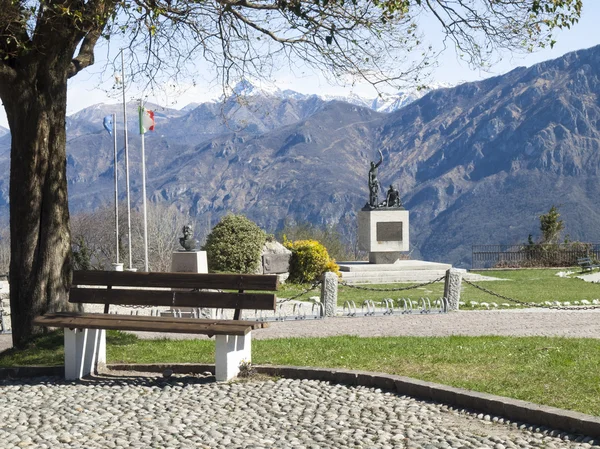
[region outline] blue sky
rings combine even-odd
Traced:
[[[600,0],[585,0],[581,21],[570,29],[556,33],[557,44],[552,48],[529,54],[504,53],[498,55],[499,61],[488,71],[473,69],[458,58],[452,49],[446,50],[438,59],[438,66],[432,75],[431,82],[457,84],[461,82],[473,81],[505,73],[519,66],[529,66],[542,61],[559,57],[568,52],[591,47],[600,44],[600,34],[597,29],[600,18]],[[106,62],[102,60],[102,54],[106,54],[106,50],[99,49],[96,53],[97,63],[71,80],[69,84],[68,103],[68,115],[97,103],[114,103],[120,101],[117,90],[114,94],[109,93],[113,84],[113,73],[107,73],[103,70]],[[277,88],[290,89],[305,93],[341,95],[352,93],[367,97],[376,97],[376,92],[370,87],[363,84],[343,86],[329,84],[324,76],[317,73],[298,71],[294,73],[280,71],[275,75]],[[219,87],[208,83],[204,85],[200,84],[193,87],[180,87],[175,91],[162,97],[149,99],[165,106],[180,108],[192,102],[202,101],[214,96]],[[8,127],[3,107],[0,111],[0,126]],[[425,27],[425,33],[435,43],[436,32]],[[132,92],[127,99],[133,100],[136,98]]]

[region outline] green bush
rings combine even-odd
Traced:
[[[288,281],[299,283],[313,281],[327,271],[333,271],[339,275],[339,267],[329,256],[327,250],[322,244],[315,240],[301,240],[293,242],[284,239],[283,243],[285,247],[292,251],[289,267],[290,276]]]
[[[216,225],[207,237],[207,241],[203,248],[207,253],[208,266],[210,271],[242,273],[254,273],[258,267],[261,251],[266,239],[266,234],[252,221],[241,215],[227,215]]]

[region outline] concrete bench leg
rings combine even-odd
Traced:
[[[96,371],[97,364],[106,364],[106,331],[93,329],[72,329],[65,328],[64,333],[65,367],[65,379],[70,380],[79,379]]]
[[[244,336],[228,335],[216,335],[216,347],[215,376],[217,381],[228,381],[237,376],[239,372],[239,367],[241,362],[251,363],[251,331]]]

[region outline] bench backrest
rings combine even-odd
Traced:
[[[106,313],[109,305],[132,305],[236,309],[236,320],[241,309],[276,310],[276,297],[274,293],[245,293],[246,290],[263,291],[276,291],[278,287],[277,276],[271,275],[206,274],[188,273],[94,271],[93,271],[75,271],[69,297],[70,302],[79,303],[104,304]],[[201,289],[224,290],[238,290],[221,292],[217,291],[200,291]],[[96,288],[105,285],[106,289]],[[187,289],[186,291],[169,289]]]

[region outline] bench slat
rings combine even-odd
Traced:
[[[63,317],[80,317],[101,320],[103,319],[112,320],[116,317],[124,321],[139,321],[177,323],[195,323],[212,324],[216,325],[223,324],[227,325],[236,324],[248,325],[255,329],[265,328],[270,327],[268,323],[263,321],[243,320],[242,321],[236,320],[205,319],[191,318],[167,317],[158,317],[143,315],[125,315],[115,314],[93,313],[63,312],[56,312],[44,316]]]
[[[150,321],[146,319],[133,320],[129,316],[126,320],[124,316],[114,315],[110,315],[106,318],[101,319],[93,317],[77,316],[53,315],[37,316],[33,321],[34,325],[51,327],[97,329],[108,329],[128,331],[164,332],[175,333],[203,334],[211,336],[216,335],[244,335],[251,331],[253,327],[242,322],[234,324],[216,324],[212,321],[208,324],[199,320],[191,320],[192,322],[183,322],[182,318],[178,323],[164,321],[165,318],[155,317],[155,321]]]
[[[204,274],[192,273],[132,272],[100,271],[74,271],[72,285],[87,285],[149,287],[215,289],[248,290],[271,291],[277,290],[278,286],[277,276],[273,275]]]
[[[176,307],[192,307],[259,310],[276,310],[276,294],[262,293],[246,293],[220,292],[172,291],[111,289],[83,288],[71,287],[68,301],[72,303],[81,303],[125,305],[165,306]]]

